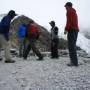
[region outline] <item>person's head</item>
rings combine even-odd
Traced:
[[[71,2],[67,2],[65,5],[66,10],[67,9],[72,8],[73,4]]]
[[[53,27],[55,26],[55,21],[51,21],[51,22],[48,23]]]
[[[14,10],[10,10],[8,13],[8,14],[12,19],[17,15]]]

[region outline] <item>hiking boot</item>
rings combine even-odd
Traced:
[[[59,59],[59,57],[51,57],[51,59]]]
[[[43,60],[43,57],[40,57],[36,60]]]
[[[78,64],[77,65],[70,63],[68,63],[67,66],[72,66],[70,67],[75,66],[76,66],[77,68]]]
[[[6,62],[4,63],[14,63],[15,61],[10,59],[8,59],[4,61]]]
[[[27,57],[23,57],[24,60],[27,60]]]

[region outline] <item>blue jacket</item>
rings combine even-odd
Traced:
[[[26,25],[25,24],[21,24],[18,29],[18,37],[20,38],[24,38],[26,34]]]
[[[4,17],[3,18],[0,23],[0,34],[4,35],[5,39],[8,40],[9,40],[9,31],[11,19],[12,18],[8,15]]]

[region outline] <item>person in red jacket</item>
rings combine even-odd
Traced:
[[[79,29],[78,24],[78,19],[76,11],[72,6],[72,3],[71,2],[67,2],[65,5],[66,11],[67,11],[66,16],[67,19],[65,29],[64,34],[67,34],[68,46],[70,58],[71,62],[67,65],[69,66],[78,66],[78,61],[76,49],[76,43]]]
[[[43,60],[43,56],[39,50],[36,46],[36,42],[39,38],[40,33],[39,30],[38,26],[37,25],[34,21],[30,21],[30,22],[27,27],[26,37],[28,41],[27,47],[25,48],[23,56],[24,60],[26,60],[31,49],[32,49],[34,53],[38,56],[38,59],[36,60]]]

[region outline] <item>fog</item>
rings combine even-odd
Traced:
[[[50,27],[51,26],[47,23],[50,22],[48,21],[55,20],[56,23],[59,28],[59,32],[62,32],[64,29],[66,18],[66,11],[64,6],[65,4],[68,0],[6,0],[1,0],[0,5],[0,14],[7,13],[8,13],[8,11],[12,9],[16,11],[16,13],[25,15],[33,19],[38,23],[43,26],[44,26],[49,29]],[[89,28],[90,26],[90,15],[89,10],[90,6],[89,3],[90,5],[90,0],[69,0],[70,1],[73,3],[73,6],[76,10],[78,15],[79,21],[79,27],[82,28]]]

